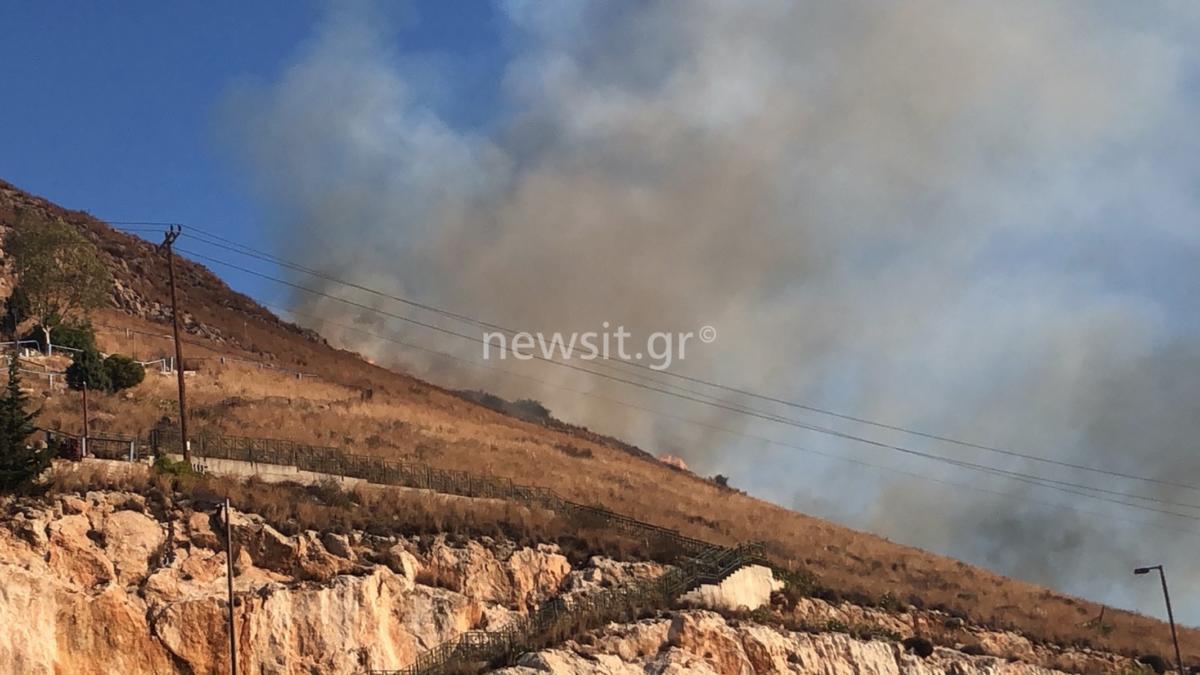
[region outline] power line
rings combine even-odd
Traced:
[[[533,359],[621,383],[740,414],[865,444],[913,456],[996,475],[1000,475],[1024,482],[1035,481],[1045,487],[1102,501],[1106,501],[1137,509],[1185,518],[1194,518],[1190,515],[1109,499],[1098,495],[1080,492],[1080,490],[1107,491],[1093,486],[1057,480],[946,457],[868,438],[744,407],[711,401],[568,363],[546,358],[535,354],[529,354]],[[461,333],[442,327],[303,286],[203,254],[179,249],[183,253],[309,293],[455,337],[481,343],[486,342],[478,337]],[[1191,505],[1124,493],[1115,493],[1156,503],[1187,508],[1196,508]],[[505,351],[512,351],[505,344]]]
[[[533,354],[538,360],[634,386],[728,410],[737,413],[813,431],[832,435],[920,457],[1019,481],[1035,486],[1056,489],[1067,493],[1108,502],[1127,507],[1183,518],[1195,519],[1195,517],[1171,511],[1153,508],[1118,500],[1101,497],[1093,492],[1144,500],[1149,502],[1195,509],[1200,506],[1189,504],[1182,504],[1145,496],[1120,492],[1092,486],[1042,477],[926,453],[891,444],[884,443],[846,433],[809,424],[740,406],[733,406],[720,402],[707,401],[646,385],[538,356]],[[189,251],[183,251],[191,255],[278,283],[374,312],[457,337],[483,343],[481,339],[376,308],[269,276],[219,259]],[[301,271],[335,282],[387,297],[391,296],[367,287],[342,281],[296,264],[290,263],[269,254],[253,251],[262,255],[255,255],[225,246],[219,247]],[[432,306],[408,301],[407,304],[473,324],[507,330],[494,324],[478,321],[466,316],[444,311]],[[771,399],[753,393],[754,392],[739,392],[756,398]],[[214,235],[209,235],[215,238],[230,242],[242,248],[250,248]],[[409,347],[439,353],[435,350],[429,350],[410,344]],[[203,243],[217,245],[210,241],[198,238]],[[718,387],[702,380],[694,380],[700,383]],[[1091,467],[1079,467],[1090,471]],[[896,430],[907,431],[897,426]]]
[[[1200,492],[1200,487],[1179,482],[1145,476],[1056,459],[986,444],[978,443],[835,411],[679,373],[666,369],[659,370],[636,362],[616,361],[616,363],[739,395],[870,426],[983,451],[1096,474]],[[322,279],[473,325],[512,334],[517,331],[506,327],[342,279],[274,255],[193,226],[200,236],[193,232],[188,235],[204,243],[317,277]],[[718,401],[715,397],[685,388],[674,387],[691,395]],[[148,224],[162,224],[149,221],[112,221],[117,224],[143,225]],[[662,386],[672,386],[657,380],[651,380]]]
[[[694,397],[700,393],[684,389],[687,395],[671,391],[546,358],[532,354],[538,360],[657,392],[771,421],[950,464],[1095,499],[1103,499],[1095,494],[1077,492],[1082,490],[1143,500],[1148,502],[1194,509],[1200,506],[1175,502],[1012,471],[918,451],[791,419],[741,406],[733,406],[721,401],[702,400]],[[482,343],[482,339],[312,289],[205,255],[188,251],[191,255],[306,292],[321,296],[460,338]],[[266,253],[257,251],[217,235],[207,235],[253,251],[247,253],[225,246],[220,247],[267,261],[272,262],[382,296],[399,300],[407,304],[478,325],[501,328],[495,325],[381,292],[361,285],[343,281]],[[1121,505],[1182,517],[1187,515],[1114,500],[1104,499]],[[1154,482],[1165,482],[1152,479],[1097,470],[1113,475]],[[1045,460],[1052,463],[1089,471],[1096,470],[1090,467]],[[738,390],[739,393],[766,399],[772,398]],[[718,386],[703,380],[695,379],[700,383]],[[1022,455],[1005,450],[1005,454]],[[202,243],[217,245],[200,239]],[[908,431],[899,427],[894,428],[899,431]],[[1180,484],[1179,487],[1194,488]]]
[[[226,353],[221,353],[213,346],[211,341],[181,338],[181,343],[202,348],[219,354],[215,356],[198,356],[189,357],[186,361],[206,361],[218,358],[253,364],[265,369],[311,379],[316,378],[320,380],[320,376],[314,373],[282,367],[273,362],[230,355]],[[92,323],[93,327],[109,332],[115,335],[122,332],[169,341],[173,340],[171,335],[142,330],[99,323]]]
[[[503,332],[511,336],[517,332],[512,329],[395,295],[343,280],[311,268],[285,260],[271,254],[254,249],[217,235],[192,233],[187,235],[200,242],[306,274],[325,280],[369,293],[387,299],[397,301],[412,307],[435,313],[448,318],[482,328]],[[629,373],[602,361],[592,365],[596,367],[617,372],[662,386],[670,387],[694,395],[718,402],[722,399],[711,395],[657,380],[638,373]],[[618,360],[611,363],[618,365],[636,365]],[[210,242],[207,238],[219,240]],[[229,242],[230,246],[219,242]],[[652,373],[657,371],[647,369]]]
[[[979,486],[950,481],[893,467],[884,466],[845,456],[821,451],[779,440],[736,431],[716,425],[675,415],[618,399],[553,383],[534,377],[463,358],[448,352],[421,346],[389,336],[382,335],[315,315],[268,303],[263,303],[272,309],[362,334],[375,339],[384,340],[405,347],[467,364],[474,367],[481,367],[512,377],[529,380],[544,386],[565,391],[644,412],[653,415],[743,438],[874,469],[880,471],[894,473],[916,479],[1006,498],[1019,498],[1025,501],[1053,508],[1069,510],[1092,516],[1171,531],[1199,535],[1200,531],[1123,518],[1066,504],[1027,499],[1024,495],[990,489]],[[1196,517],[1166,512],[1170,515],[1196,520]],[[1050,487],[1036,482],[1022,481],[1040,487]],[[1123,501],[1114,503],[1126,505]]]
[[[387,293],[358,284],[342,280],[312,268],[289,261],[218,235],[203,232],[202,228],[195,228],[202,231],[200,235],[190,232],[184,235],[203,243],[256,259],[369,293],[387,299],[394,300],[415,308],[432,312],[451,319],[487,329],[500,331],[512,335],[515,331],[501,326],[399,296]],[[702,397],[714,401],[720,401],[720,397],[665,383],[638,373],[628,373],[604,362],[594,363],[596,367],[617,372],[649,382],[679,390],[692,395]],[[143,223],[152,221],[110,221],[119,224]],[[623,361],[613,361],[614,364],[630,365]]]

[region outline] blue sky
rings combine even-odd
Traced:
[[[102,218],[194,223],[260,247],[274,249],[274,242],[257,223],[261,216],[235,159],[218,138],[216,111],[229,90],[239,82],[272,80],[313,36],[326,9],[321,2],[162,2],[135,0],[121,3],[119,12],[99,3],[9,2],[0,11],[0,59],[6,73],[0,116],[0,178],[68,208],[82,209]],[[455,2],[424,1],[387,4],[385,22],[397,54],[435,62],[442,71],[455,73],[456,87],[471,88],[470,106],[446,98],[442,112],[465,129],[489,124],[498,86],[503,46],[493,3],[481,1]],[[251,277],[219,269],[238,289],[277,298],[278,291]]]

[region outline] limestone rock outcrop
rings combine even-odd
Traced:
[[[443,587],[489,603],[502,604],[521,612],[527,611],[559,591],[571,570],[568,560],[553,547],[524,548],[511,553],[506,560],[499,559],[492,551],[476,541],[469,541],[464,547],[452,547],[443,538],[439,538],[431,547],[424,561],[419,564],[418,582]]]
[[[995,657],[973,657],[954,650],[938,648],[927,660],[906,652],[898,642],[879,640],[861,640],[836,632],[818,634],[798,633],[768,626],[744,622],[730,622],[710,611],[691,610],[678,613],[672,618],[647,620],[630,626],[610,627],[588,645],[573,643],[522,657],[516,666],[495,671],[499,675],[633,675],[655,674],[740,675],[792,674],[799,675],[1055,675],[1061,671]],[[1084,672],[1122,672],[1114,662],[1103,669]]]
[[[307,531],[286,535],[257,515],[235,513],[232,519],[240,671],[252,674],[351,673],[404,667],[420,653],[472,629],[495,629],[555,595],[584,596],[663,574],[662,564],[594,558],[575,570],[554,545],[525,547],[486,538],[464,541],[444,536],[418,538]],[[126,492],[93,492],[34,500],[0,499],[0,673],[31,675],[142,673],[214,675],[227,672],[226,555],[223,524],[213,513],[157,503]],[[927,660],[906,652],[895,636],[912,634],[913,615],[805,598],[760,606],[777,586],[767,568],[748,568],[716,587],[699,589],[683,605],[722,609],[659,610],[653,618],[590,632],[548,650],[526,655],[503,673],[655,674],[990,675],[1049,675],[1051,663],[1078,673],[1124,672],[1131,661],[1108,655],[1036,645],[1019,635],[960,626],[955,634],[988,656],[972,656],[940,646]],[[876,626],[882,640],[828,627]],[[926,622],[940,619],[927,611]]]
[[[179,509],[161,519],[151,514],[144,498],[130,492],[91,492],[84,496],[62,495],[45,502],[0,500],[0,510],[7,510],[0,534],[0,673],[42,674],[81,673],[222,673],[226,671],[226,557],[223,526],[212,513]],[[509,544],[488,547],[474,541],[455,546],[440,537],[424,554],[415,542],[388,541],[375,557],[363,547],[361,536],[311,532],[287,536],[256,515],[234,512],[231,524],[236,554],[234,561],[240,659],[247,673],[360,673],[366,668],[397,668],[410,662],[419,653],[474,628],[499,625],[515,611],[525,611],[558,592],[571,572],[569,561],[552,546],[517,549]],[[367,563],[372,556],[385,564]]]

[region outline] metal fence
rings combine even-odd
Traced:
[[[146,452],[139,439],[133,436],[111,435],[89,435],[86,440],[86,453],[97,458],[134,461],[146,457]]]
[[[65,372],[54,370],[43,364],[28,360],[22,360],[22,356],[18,354],[16,357],[18,362],[18,372],[25,376],[47,379],[49,389],[53,390],[66,387]],[[0,354],[0,365],[7,367],[15,356],[8,354]]]
[[[376,457],[346,453],[336,448],[307,445],[286,440],[203,434],[191,438],[190,447],[192,457],[199,457],[291,466],[301,470],[360,479],[373,483],[400,486],[468,497],[502,499],[521,502],[554,511],[569,519],[581,529],[604,529],[621,533],[680,556],[695,555],[710,548],[710,543],[684,536],[674,530],[637,520],[604,508],[571,501],[546,488],[515,484],[510,479]],[[158,452],[181,452],[178,430],[159,428],[151,433],[151,445]]]
[[[81,435],[59,430],[37,428],[37,432],[44,434],[46,443],[52,447],[60,448],[65,440],[70,439],[77,444],[76,451],[84,453],[84,455],[102,459],[129,461],[135,461],[149,457],[149,449],[139,437],[134,436],[110,434],[90,435],[85,438]]]

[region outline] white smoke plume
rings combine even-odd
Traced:
[[[997,2],[578,2],[501,4],[507,59],[495,123],[466,130],[450,122],[446,107],[473,105],[472,92],[455,89],[453,69],[441,71],[389,42],[385,18],[368,6],[337,4],[285,72],[231,91],[220,114],[277,229],[280,254],[343,277],[521,330],[596,330],[604,320],[639,334],[717,327],[717,343],[691,348],[680,372],[880,420],[1075,462],[1200,484],[1200,356],[1198,138],[1197,12],[1192,4]],[[1151,613],[1160,613],[1153,587],[1124,583],[1133,562],[1168,563],[1187,622],[1200,622],[1187,536],[1040,505],[1054,501],[1163,526],[1200,530],[1200,522],[1133,511],[763,422],[537,364],[500,364],[558,385],[601,392],[678,415],[835,454],[1024,496],[1008,500],[873,470],[639,413],[557,389],[404,351],[394,344],[313,326],[375,357],[419,367],[440,381],[541,399],[559,416],[683,458],[699,472],[727,474],[755,494],[1035,581]],[[1200,495],[1064,471],[743,400],[774,412],[945,455],[1199,504]],[[311,297],[295,297],[296,308],[476,359],[480,347]],[[402,313],[405,307],[331,285],[328,291]]]

